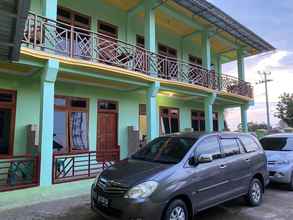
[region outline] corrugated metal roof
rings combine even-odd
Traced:
[[[206,20],[210,23],[214,25],[218,28],[228,33],[237,39],[243,42],[253,48],[257,50],[258,53],[261,53],[271,51],[276,49],[270,44],[250,30],[238,22],[230,16],[212,4],[205,0],[173,0],[178,4],[189,10],[194,14]]]
[[[8,60],[10,61],[19,59],[20,48],[21,42],[23,35],[25,23],[28,13],[30,4],[30,0],[1,0],[0,3],[0,56],[1,60]]]

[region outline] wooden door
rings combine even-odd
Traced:
[[[119,147],[117,142],[118,118],[118,113],[116,110],[110,109],[99,109],[98,112],[98,118],[97,139],[97,160],[100,161],[109,161],[118,160],[119,158]]]

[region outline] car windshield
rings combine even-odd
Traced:
[[[196,141],[196,139],[194,138],[178,137],[161,137],[156,139],[155,139],[149,143],[144,147],[138,151],[134,154],[133,153],[132,159],[142,160],[161,163],[166,163],[175,164],[180,162]]]
[[[293,150],[293,146],[290,145],[288,139],[289,138],[283,137],[267,137],[269,138],[264,138],[260,140],[261,144],[264,149],[264,150],[275,151],[291,151]]]

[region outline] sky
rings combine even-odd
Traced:
[[[261,76],[257,72],[262,71],[272,72],[270,77],[273,81],[268,84],[268,90],[270,106],[271,125],[278,126],[279,119],[274,116],[276,109],[276,104],[280,95],[285,92],[293,93],[293,6],[293,0],[208,0],[238,21],[253,31],[274,46],[277,50],[272,53],[264,54],[247,58],[245,60],[246,81],[251,82],[254,87],[255,101],[255,105],[248,110],[248,121],[261,123],[266,121],[265,99],[264,84],[260,85],[256,85],[257,81],[261,80]],[[239,109],[229,109],[225,113],[229,128],[234,130],[240,122],[240,113]],[[223,72],[237,76],[237,66],[235,62],[223,65]]]

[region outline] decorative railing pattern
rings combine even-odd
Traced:
[[[27,20],[23,40],[23,44],[36,50],[40,50],[73,58],[102,63],[127,69],[169,80],[178,81],[201,86],[217,90],[222,90],[231,93],[253,98],[252,88],[249,83],[227,75],[219,77],[214,71],[207,70],[201,66],[193,64],[180,60],[153,53],[144,49],[110,37],[105,35],[76,27],[60,22],[58,22],[30,13]]]
[[[39,162],[38,157],[26,156],[16,156],[9,158],[0,160],[0,192],[5,191],[36,186],[38,185],[39,181]]]
[[[100,152],[98,153],[94,151],[89,151],[91,152],[76,154],[71,154],[53,155],[53,184],[59,183],[75,181],[84,179],[88,179],[96,177],[96,175],[105,169],[109,167],[116,161],[120,159],[119,151],[114,151]]]

